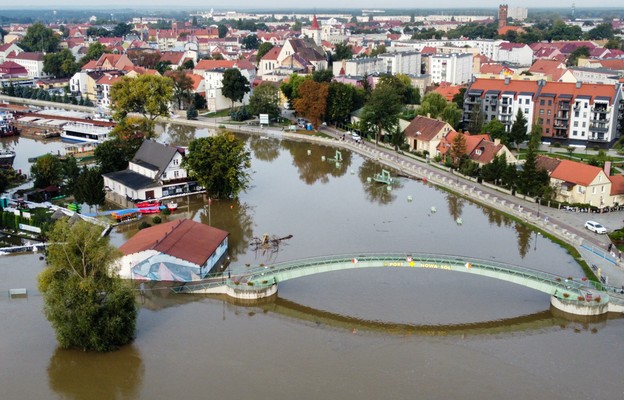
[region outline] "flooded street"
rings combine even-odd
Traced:
[[[548,295],[527,288],[488,278],[446,271],[383,268],[326,273],[280,283],[277,300],[251,306],[239,305],[218,297],[178,295],[156,285],[137,298],[141,306],[135,343],[109,355],[57,350],[52,328],[42,314],[42,300],[36,289],[36,274],[45,266],[37,254],[0,257],[0,292],[23,287],[29,290],[28,298],[0,297],[0,344],[2,397],[89,399],[166,398],[196,399],[200,397],[298,399],[460,398],[465,399],[599,399],[624,397],[621,366],[624,355],[624,318],[575,319],[550,310]],[[353,153],[342,152],[343,163],[335,164],[335,148],[254,136],[242,136],[252,152],[252,187],[236,201],[214,201],[210,207],[201,196],[180,199],[180,209],[168,218],[189,218],[230,231],[231,269],[242,272],[250,266],[330,254],[378,252],[422,252],[451,254],[499,261],[573,277],[581,277],[581,269],[565,251],[529,229],[490,210],[416,180],[402,178],[390,189],[366,179],[382,171],[380,166]],[[209,131],[183,127],[163,135],[162,141],[184,145],[193,138],[207,135]],[[249,243],[265,234],[277,237],[293,236],[275,248],[255,250]],[[112,231],[111,242],[119,246],[137,230],[131,224]],[[15,168],[22,168],[20,164],[28,142],[19,141]],[[56,151],[56,145],[32,149],[28,153]]]

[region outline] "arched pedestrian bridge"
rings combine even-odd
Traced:
[[[250,268],[246,273],[228,278],[222,277],[212,279],[196,284],[188,284],[173,289],[180,293],[205,293],[224,294],[241,299],[256,300],[274,295],[277,291],[277,283],[314,274],[352,269],[373,268],[424,268],[467,273],[484,276],[522,285],[550,295],[552,305],[566,312],[583,315],[595,315],[610,312],[624,312],[624,295],[619,293],[619,289],[606,286],[595,282],[576,280],[528,268],[492,261],[458,256],[418,253],[376,253],[374,254],[356,254],[316,257]]]

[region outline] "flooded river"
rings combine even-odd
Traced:
[[[38,255],[0,257],[0,292],[23,287],[29,290],[28,298],[0,297],[0,354],[3,365],[0,375],[2,398],[135,399],[255,398],[266,399],[402,399],[406,398],[449,399],[615,399],[624,397],[621,366],[624,359],[624,318],[575,319],[550,309],[547,295],[520,286],[487,278],[445,271],[384,268],[319,274],[281,283],[277,300],[251,306],[238,305],[218,297],[177,295],[155,285],[138,299],[141,306],[135,343],[109,355],[58,350],[51,327],[42,314],[42,300],[36,290],[36,275],[44,266]],[[402,178],[390,189],[367,180],[382,168],[356,154],[342,151],[343,163],[334,163],[335,148],[243,135],[252,153],[252,187],[236,201],[216,201],[209,207],[201,197],[180,199],[181,208],[169,218],[189,218],[230,231],[232,270],[243,271],[250,266],[328,254],[375,252],[433,252],[489,259],[576,277],[582,276],[580,268],[562,249],[527,228],[467,200],[418,181]],[[162,135],[162,140],[183,145],[208,131],[180,128]],[[276,237],[293,236],[276,248],[255,250],[249,243],[265,234]],[[114,230],[110,239],[118,246],[137,231],[133,225]],[[19,161],[23,152],[37,153],[26,139],[15,144]],[[44,147],[42,153],[56,150],[55,144]]]

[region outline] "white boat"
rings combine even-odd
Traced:
[[[69,142],[79,142],[102,143],[108,139],[108,136],[112,130],[112,126],[98,126],[91,123],[75,122],[69,122],[63,126],[63,131],[61,134],[61,140]]]
[[[8,149],[0,149],[0,168],[9,168],[13,166],[13,162],[15,158],[16,154],[15,151]]]
[[[170,211],[174,211],[178,208],[178,204],[172,201],[168,203],[167,202],[167,207],[169,210]]]

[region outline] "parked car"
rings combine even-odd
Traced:
[[[606,234],[607,230],[604,226],[597,222],[593,221],[587,221],[585,224],[585,228],[595,233],[600,234]]]
[[[357,133],[353,132],[351,135],[353,140],[357,143],[361,143],[362,139],[361,138]]]

